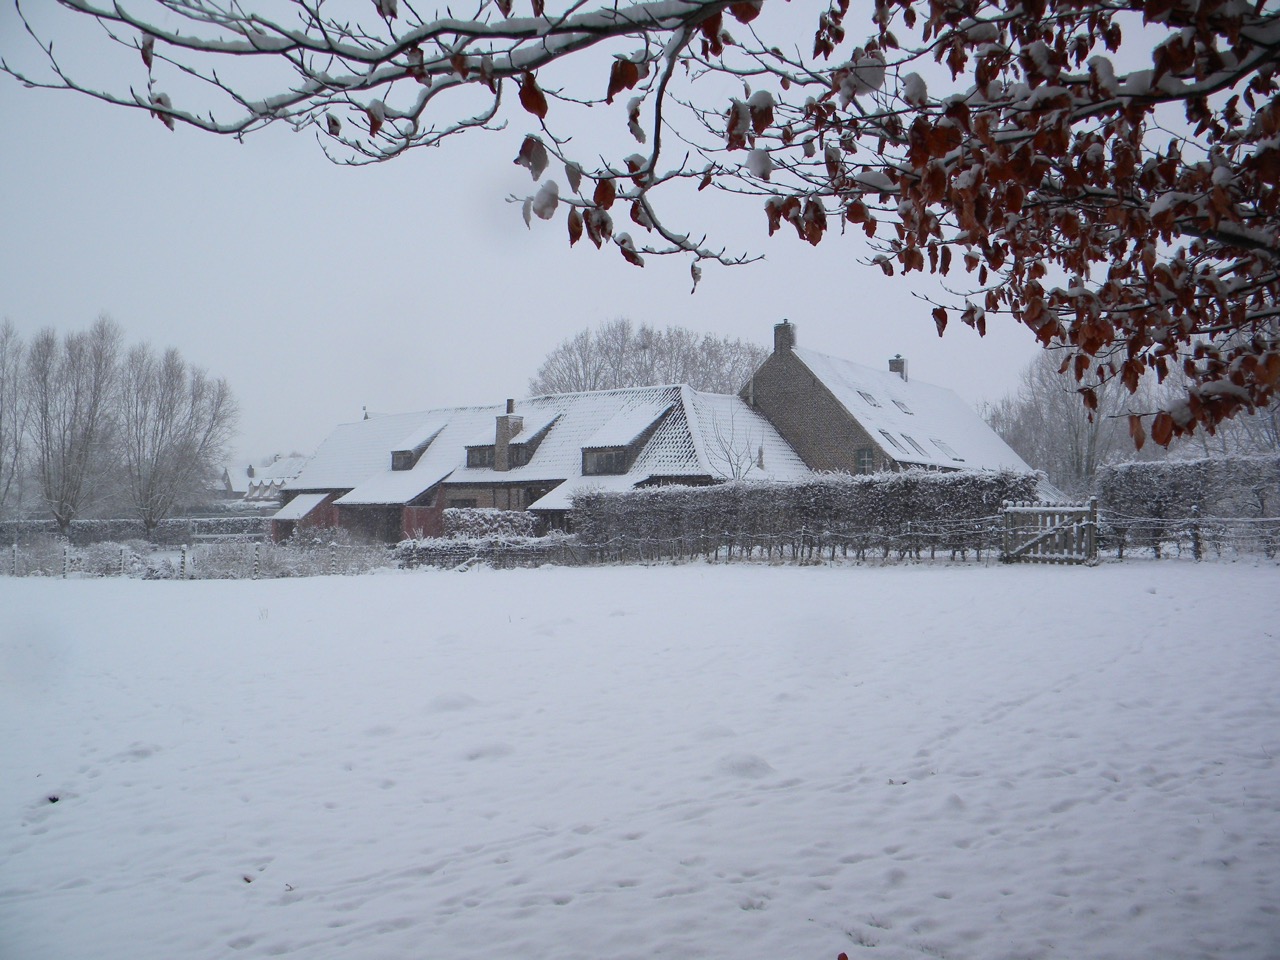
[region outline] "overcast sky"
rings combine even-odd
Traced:
[[[143,112],[112,108],[72,93],[27,89],[0,75],[0,310],[26,338],[41,328],[84,329],[102,312],[119,322],[129,340],[177,347],[188,360],[228,379],[243,410],[235,457],[256,460],[276,453],[311,452],[335,424],[360,418],[361,410],[396,412],[521,397],[544,355],[576,331],[618,317],[771,343],[773,323],[789,317],[803,346],[881,368],[895,352],[908,357],[910,376],[953,388],[973,404],[1007,393],[1036,347],[1028,331],[996,320],[984,341],[958,323],[940,340],[926,305],[911,293],[937,291],[928,277],[892,278],[856,262],[869,251],[853,234],[812,248],[784,231],[769,239],[758,199],[726,204],[709,198],[697,223],[722,245],[766,255],[764,262],[738,268],[707,267],[697,293],[691,296],[687,260],[650,258],[644,270],[626,264],[615,250],[597,251],[586,240],[569,249],[562,218],[527,229],[508,194],[529,192],[528,173],[512,164],[524,131],[522,124],[373,167],[340,169],[325,159],[311,136],[272,128],[241,143],[180,127],[173,133]],[[8,2],[0,7],[0,50],[13,61],[20,25]],[[87,59],[81,74],[116,69],[115,61]]]

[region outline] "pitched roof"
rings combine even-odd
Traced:
[[[420,415],[422,426],[407,437],[430,438],[430,442],[410,470],[391,470],[391,449],[415,449],[398,444],[384,448],[375,468],[359,481],[352,490],[336,501],[340,505],[402,504],[413,500],[449,476],[465,461],[465,445],[486,426],[492,438],[495,418],[504,408],[500,405],[469,407],[430,411]]]
[[[904,381],[898,374],[882,371],[805,349],[793,348],[794,355],[813,373],[891,459],[901,463],[953,469],[1012,469],[1031,473],[1031,468],[952,390],[919,381]]]
[[[502,405],[456,408],[374,418],[337,427],[289,487],[295,490],[348,489],[336,502],[342,505],[406,503],[447,478],[450,484],[561,483],[532,509],[566,509],[574,492],[590,487],[622,489],[656,478],[791,479],[809,474],[807,468],[772,425],[737,397],[701,393],[686,386],[660,386],[535,397],[517,402],[514,413],[523,419],[522,429],[511,441],[514,445],[546,431],[527,463],[504,471],[466,465],[466,447],[494,442],[495,420],[506,409]],[[627,446],[644,437],[644,441],[626,475],[583,476],[583,448]],[[412,470],[391,470],[391,450],[411,449],[428,438],[429,443]]]
[[[299,494],[273,515],[272,519],[294,521],[301,520],[324,501],[329,494],[318,492]]]
[[[480,408],[464,408],[375,416],[368,419],[340,425],[325,439],[305,467],[288,485],[289,490],[352,489],[371,477],[389,470],[391,450],[405,449],[401,444],[462,410],[483,410],[492,415],[500,409],[496,406]]]

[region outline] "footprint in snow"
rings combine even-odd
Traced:
[[[732,776],[750,779],[760,779],[775,773],[774,769],[765,759],[753,754],[730,754],[721,759],[718,766],[721,773]]]

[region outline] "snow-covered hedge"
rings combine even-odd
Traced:
[[[584,545],[608,559],[655,559],[700,556],[754,556],[799,559],[820,557],[824,554],[864,557],[869,553],[915,555],[999,549],[999,511],[1004,501],[1037,499],[1037,477],[1012,471],[942,473],[912,470],[903,472],[856,476],[833,474],[798,483],[746,482],[703,487],[664,486],[624,492],[592,492],[576,496],[573,506],[574,530]]]
[[[581,565],[589,559],[587,551],[582,550],[576,537],[559,532],[553,532],[544,536],[491,536],[472,538],[430,538],[403,541],[395,547],[396,563],[403,568],[426,566],[452,569],[473,563],[481,563],[500,568],[539,566],[549,563],[559,565]]]
[[[513,511],[488,508],[445,508],[443,512],[443,533],[445,538],[530,537],[535,535],[536,517],[525,511]]]
[[[1250,551],[1255,547],[1269,556],[1275,554],[1277,534],[1280,530],[1280,455],[1122,463],[1105,466],[1098,473],[1098,491],[1103,513],[1103,530],[1122,552],[1126,545],[1151,548],[1158,557],[1164,544],[1179,545],[1184,540],[1198,557],[1204,538],[1219,540],[1230,538],[1234,549]]]
[[[165,547],[136,539],[125,543],[105,541],[81,546],[57,537],[36,538],[25,544],[0,549],[0,576],[42,576],[105,577],[122,576],[146,579],[230,579],[271,578],[358,574],[391,567],[394,561],[387,546],[352,542],[344,531],[322,531],[333,536],[293,539],[279,544],[268,541],[203,541],[183,548]]]
[[[179,545],[204,538],[265,536],[269,533],[270,519],[264,516],[224,516],[201,518],[177,518],[160,521],[150,539],[156,544]],[[142,521],[129,518],[112,519],[77,519],[72,522],[69,532],[69,540],[75,545],[148,539]],[[0,544],[28,544],[39,538],[57,536],[58,528],[53,520],[0,521]]]

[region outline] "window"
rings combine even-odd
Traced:
[[[583,450],[583,475],[602,475],[621,474],[626,472],[627,467],[626,448],[607,448],[595,450]]]
[[[870,406],[879,408],[881,405],[877,399],[872,395],[864,391],[859,390],[858,393]]]
[[[957,453],[948,445],[941,440],[936,438],[931,438],[931,441],[936,447],[953,460],[960,462],[964,462],[963,458],[959,457]]]
[[[895,399],[894,401],[895,405],[905,413],[909,415],[914,415],[912,410],[903,402],[899,400]]]
[[[879,430],[880,434],[892,445],[892,447],[902,452],[907,452],[905,447],[900,443],[886,430]]]
[[[870,447],[860,447],[855,450],[855,472],[861,474],[870,473],[874,472],[874,450]]]
[[[524,444],[512,444],[509,449],[509,466],[513,468],[526,465],[530,462],[532,454],[531,448]]]
[[[475,508],[477,504],[477,498],[452,498],[448,500],[448,508]]]
[[[924,456],[930,456],[923,447],[910,436],[904,434],[903,437],[918,453]]]
[[[494,447],[491,445],[487,446],[467,447],[467,467],[485,467],[492,468],[494,464]]]
[[[413,450],[401,450],[392,452],[392,458],[391,469],[395,471],[411,470],[414,465],[415,458]]]

